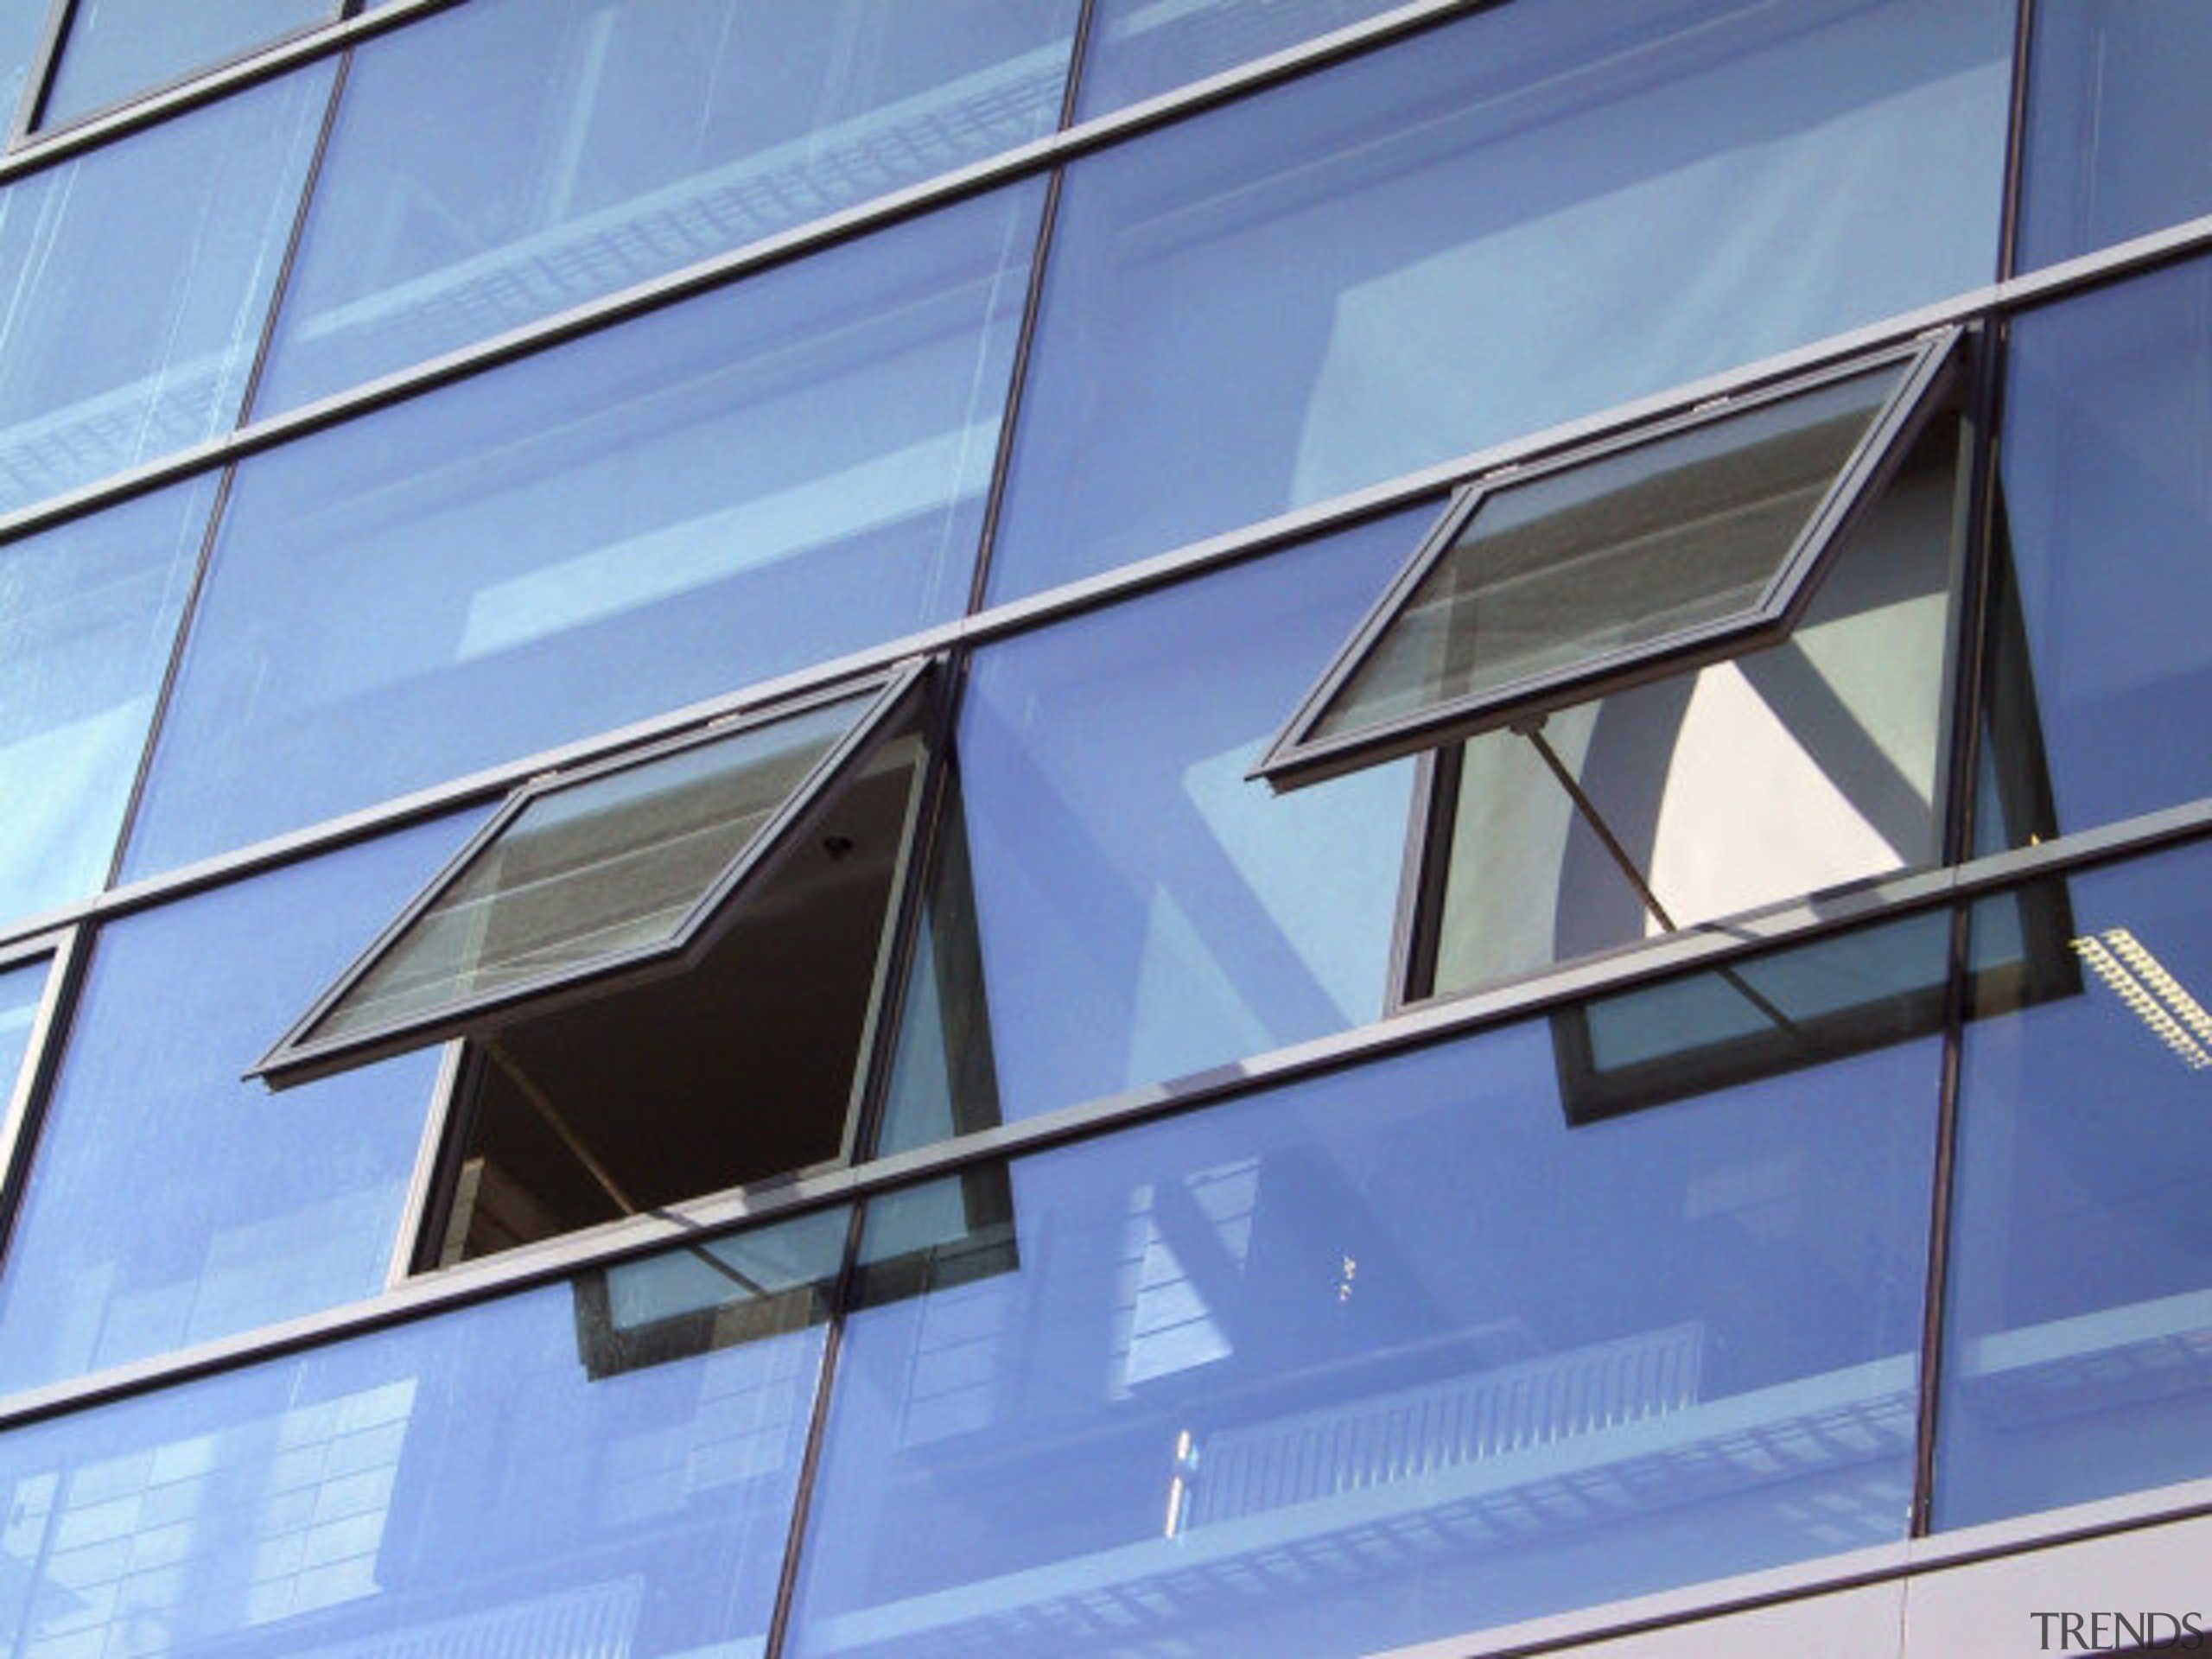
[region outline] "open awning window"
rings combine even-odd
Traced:
[[[1826,555],[1905,453],[1950,369],[1955,329],[1808,376],[1738,397],[1465,487],[1254,770],[1282,790],[1541,715],[1647,678],[1730,657],[1784,638],[1812,595]]]
[[[432,1042],[478,1033],[559,1002],[686,966],[728,926],[795,832],[839,792],[911,709],[923,671],[912,664],[887,676],[670,743],[531,782],[512,798],[254,1070],[279,1088]]]

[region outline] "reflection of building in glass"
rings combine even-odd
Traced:
[[[2185,1],[941,0],[56,0],[0,16],[0,88],[19,114],[0,168],[0,1639],[35,1659],[1081,1656],[2024,1651],[2050,1611],[2190,1606],[2212,1515],[2212,1015],[2211,751],[2212,410],[2212,15]]]

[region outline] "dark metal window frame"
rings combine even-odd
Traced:
[[[1953,325],[1897,345],[1706,404],[1680,414],[1626,429],[1528,467],[1503,468],[1460,485],[1436,523],[1248,774],[1283,791],[1388,761],[1676,672],[1732,658],[1787,638],[1810,602],[1834,547],[1897,467],[1955,373],[1964,328]],[[1726,617],[1604,652],[1491,690],[1456,696],[1388,721],[1326,738],[1314,730],[1346,683],[1363,667],[1435,567],[1450,554],[1491,496],[1810,393],[1895,364],[1906,372],[1838,473],[1755,605]]]
[[[839,683],[677,737],[563,771],[542,774],[521,785],[247,1074],[281,1089],[443,1040],[466,1036],[694,964],[721,934],[719,923],[733,917],[752,878],[777,858],[795,829],[853,767],[863,763],[889,735],[898,713],[910,707],[931,664],[917,658],[861,681]],[[444,1002],[432,1010],[343,1036],[316,1039],[309,1033],[384,960],[390,950],[530,806],[547,796],[784,721],[830,703],[873,694],[872,702],[811,768],[696,900],[665,940],[612,952],[499,989]]]

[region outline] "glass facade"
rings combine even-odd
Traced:
[[[0,1647],[35,1658],[1190,1656],[1568,1651],[1777,1599],[2026,1558],[2092,1526],[2126,1541],[2212,1504],[2212,1246],[2197,1217],[2212,1053],[2212,276],[2201,6],[2155,0],[493,0],[32,4],[0,7]],[[1268,757],[1369,620],[1389,618],[1358,735],[1294,777]]]

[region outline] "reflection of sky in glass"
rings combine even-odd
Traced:
[[[242,1074],[320,989],[461,842],[480,814],[462,813],[118,919],[100,929],[44,1116],[0,1281],[0,1389],[33,1387],[373,1294],[382,1285],[440,1064],[435,1052],[403,1056],[277,1096]],[[211,964],[243,964],[253,971],[211,971]]]
[[[659,1280],[652,1300],[661,1330],[683,1328],[645,1363],[595,1372],[594,1276],[26,1429],[0,1440],[0,1619],[36,1653],[169,1653],[210,1644],[256,1658],[369,1651],[664,1656],[758,1650],[773,1594],[823,1342],[818,1325],[753,1340],[740,1333],[755,1299],[727,1274],[653,1275],[654,1262],[703,1260],[689,1250],[625,1270]],[[835,1212],[708,1249],[750,1274],[774,1264],[810,1283],[831,1274],[846,1218]]]
[[[11,296],[0,329],[9,373],[0,383],[0,511],[29,505],[224,432],[233,423],[334,70],[327,62],[312,65],[161,123],[124,143],[104,146],[0,186],[0,290]]]

